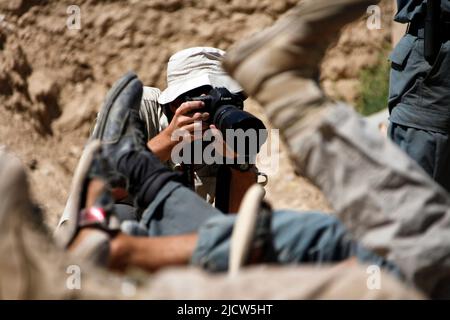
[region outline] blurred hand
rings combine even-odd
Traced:
[[[213,136],[216,137],[215,144],[215,150],[221,155],[227,157],[225,158],[234,159],[239,155],[226,143],[225,139],[219,129],[213,124],[212,123],[209,127],[209,128],[212,132]]]
[[[209,113],[205,112],[198,112],[197,110],[204,107],[204,103],[201,101],[189,101],[181,104],[176,110],[174,114],[173,118],[168,127],[164,130],[167,135],[172,138],[173,133],[178,130],[182,130],[190,134],[192,138],[194,138],[193,134],[195,130],[205,130],[208,128],[208,124],[204,122],[209,119]],[[201,125],[198,124],[202,121]]]
[[[155,137],[148,141],[147,145],[150,150],[163,162],[170,159],[172,149],[184,138],[186,134],[190,135],[190,142],[199,137],[194,137],[194,130],[204,130],[208,128],[208,124],[204,122],[209,118],[209,113],[205,112],[195,112],[204,107],[204,103],[201,101],[190,101],[182,103],[175,111],[173,118],[168,127]]]

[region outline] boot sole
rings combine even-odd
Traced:
[[[64,210],[54,234],[55,242],[62,248],[66,248],[72,240],[77,230],[78,220],[78,212],[79,214],[82,198],[82,194],[86,179],[88,173],[95,154],[100,150],[101,144],[99,140],[91,140],[86,146],[78,163],[73,177],[68,199]]]
[[[238,213],[236,219],[231,238],[230,247],[229,269],[228,270],[230,276],[235,276],[247,261],[255,232],[256,223],[261,206],[265,193],[264,189],[258,184],[254,184],[247,192],[244,197]]]

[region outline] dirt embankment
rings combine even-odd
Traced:
[[[88,0],[70,1],[35,0],[0,0],[0,144],[6,146],[20,157],[29,169],[33,191],[37,200],[48,211],[49,225],[55,225],[66,199],[71,176],[96,113],[109,86],[128,69],[136,71],[145,84],[165,88],[165,66],[169,56],[178,50],[194,46],[212,46],[227,50],[230,45],[271,24],[298,1],[291,0],[163,0],[141,1]],[[372,65],[377,62],[379,49],[389,40],[391,12],[390,1],[384,1],[381,30],[368,30],[363,19],[346,28],[336,47],[331,50],[323,66],[324,86],[330,94],[352,101],[357,97],[357,77],[360,68]],[[295,176],[286,155],[284,147],[280,153],[280,171],[269,180],[268,197],[276,206],[306,209],[326,209],[327,205],[320,193],[303,179]],[[67,8],[75,3],[81,10],[81,30],[67,29]],[[251,101],[248,108],[261,115],[261,108]]]

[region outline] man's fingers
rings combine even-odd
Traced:
[[[204,107],[204,102],[200,101],[189,101],[181,104],[179,108],[175,111],[175,115],[184,115],[188,113],[192,112],[203,107]]]
[[[202,121],[207,121],[209,118],[210,114],[206,112],[202,114]]]
[[[203,126],[202,122],[195,122],[190,124],[189,124],[182,127],[181,129],[182,129],[190,133],[192,133],[196,130],[202,131]]]
[[[178,119],[177,123],[179,127],[187,125],[192,123],[196,121],[202,121],[203,119],[203,114],[201,113],[195,113],[194,115],[190,116],[179,116]]]

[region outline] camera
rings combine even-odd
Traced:
[[[221,88],[212,88],[207,95],[192,97],[186,96],[183,101],[203,101],[205,106],[197,112],[208,112],[210,115],[209,121],[213,124],[225,135],[227,129],[243,129],[244,131],[248,129],[253,129],[257,130],[261,129],[265,129],[265,127],[261,120],[243,110],[243,100],[240,95],[233,94],[223,87]]]
[[[256,135],[256,140],[251,141],[256,144],[256,153],[249,150],[255,149],[249,146],[250,141],[245,141],[245,158],[249,160],[253,159],[259,151],[261,147],[265,142],[267,138],[267,131],[265,126],[261,120],[249,113],[243,110],[243,100],[241,95],[231,93],[230,91],[223,87],[219,87],[213,88],[205,95],[196,97],[185,96],[184,101],[200,101],[204,102],[204,108],[203,108],[197,112],[208,112],[210,116],[208,121],[216,126],[221,132],[223,137],[227,137],[227,130],[234,130],[233,133],[240,129],[245,133],[251,128]]]

